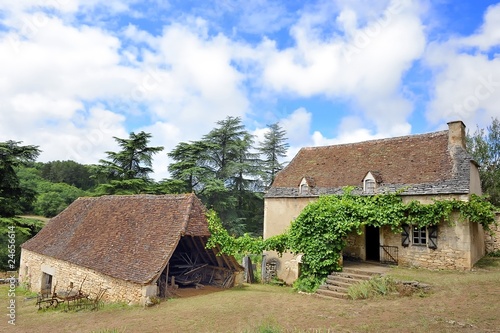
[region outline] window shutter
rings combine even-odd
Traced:
[[[410,226],[406,224],[402,226],[403,228],[402,235],[401,233],[402,241],[402,246],[404,247],[408,247],[410,244]]]
[[[438,230],[437,226],[430,226],[429,228],[428,226],[429,240],[428,247],[432,249],[436,249],[437,247]]]

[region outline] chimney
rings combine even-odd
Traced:
[[[465,124],[461,121],[451,121],[453,122],[448,122],[449,129],[448,134],[448,142],[449,146],[459,146],[463,148],[464,149],[466,149],[466,137],[465,128],[466,128]]]

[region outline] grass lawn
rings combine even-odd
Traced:
[[[293,292],[291,288],[257,284],[194,296],[172,299],[147,309],[115,304],[107,305],[99,311],[64,312],[60,310],[37,311],[34,299],[26,300],[23,292],[19,289],[16,294],[16,326],[8,325],[7,320],[9,299],[7,285],[0,285],[0,308],[5,314],[1,316],[0,332],[168,332],[399,332],[500,332],[500,258],[483,258],[473,271],[465,272],[394,268],[388,273],[397,279],[415,280],[433,285],[431,294],[402,297],[393,296],[366,300],[330,300]]]

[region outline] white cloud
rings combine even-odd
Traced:
[[[430,45],[425,57],[427,65],[434,69],[435,73],[433,97],[428,106],[426,116],[431,122],[435,123],[460,119],[470,126],[478,125],[484,127],[491,122],[491,118],[500,116],[498,105],[500,105],[500,58],[495,54],[488,54],[489,49],[500,46],[499,24],[500,20],[500,5],[489,7],[484,17],[483,25],[473,35],[460,38],[456,37],[440,43],[436,42]]]
[[[487,50],[491,48],[500,44],[500,5],[497,4],[489,7],[486,12],[484,16],[484,22],[480,29],[479,29],[477,33],[465,38],[460,41],[461,44],[474,47],[479,47],[482,51]]]
[[[152,134],[152,138],[149,144],[151,146],[160,146],[164,147],[164,150],[154,155],[153,156],[153,165],[154,175],[152,175],[157,181],[165,178],[169,178],[168,165],[172,162],[167,155],[167,153],[173,150],[178,143],[185,141],[185,137],[182,132],[182,129],[171,123],[167,123],[159,121],[151,125],[137,130]]]
[[[400,95],[402,76],[423,53],[425,45],[424,27],[420,20],[418,7],[409,2],[400,3],[394,1],[385,10],[383,14],[371,19],[366,25],[358,26],[356,15],[348,8],[343,9],[336,18],[345,30],[345,37],[333,34],[325,38],[316,24],[322,21],[320,14],[306,15],[291,30],[297,45],[283,50],[272,49],[276,46],[271,43],[264,44],[267,51],[263,75],[265,83],[271,89],[279,93],[297,94],[304,97],[325,96],[332,98],[349,98],[365,115],[368,120],[376,124],[378,131],[385,132],[393,132],[392,127],[407,126],[406,120],[413,109],[412,103]]]

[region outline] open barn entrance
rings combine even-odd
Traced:
[[[205,289],[206,286],[221,288],[228,288],[234,285],[236,272],[234,268],[240,265],[233,258],[223,255],[217,256],[217,249],[205,249],[207,237],[187,236],[182,236],[167,265],[157,280],[157,284],[159,288],[159,297],[164,298],[174,296],[177,292],[184,288],[199,289]]]

